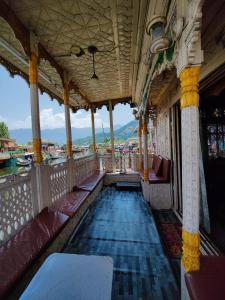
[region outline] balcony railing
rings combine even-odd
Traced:
[[[74,185],[78,184],[83,180],[94,173],[97,168],[98,170],[98,158],[95,154],[87,156],[69,160],[55,165],[51,165],[43,163],[40,167],[42,181],[38,182],[36,169],[34,166],[28,171],[21,173],[0,178],[0,245],[6,241],[12,236],[28,221],[33,217],[45,206],[51,206],[56,201],[62,197],[71,190]],[[38,207],[37,190],[37,184],[41,184],[43,199],[42,207]]]
[[[139,165],[140,155],[138,152],[132,151],[116,151],[115,154],[115,167],[117,172],[125,173],[128,172],[139,172]],[[104,170],[109,173],[113,171],[112,160],[112,154],[110,153],[105,153],[107,154],[99,155],[101,169]],[[152,154],[149,154],[149,167],[151,167],[152,158]]]

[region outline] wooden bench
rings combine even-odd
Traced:
[[[37,258],[47,247],[66,224],[69,219],[69,217],[62,213],[53,209],[45,208],[35,218],[31,220],[17,233],[0,248],[0,299],[5,299],[9,292],[19,279],[23,276],[26,271]]]
[[[168,159],[159,155],[154,154],[153,157],[152,167],[149,171],[148,177],[149,181],[149,185],[144,185],[142,180],[142,186],[144,193],[144,197],[147,202],[150,202],[151,207],[154,209],[167,209],[171,208],[172,203],[171,203],[170,178],[170,171],[171,161]],[[143,172],[140,175],[143,181]]]
[[[23,276],[30,272],[32,277],[33,275],[29,269],[40,256],[43,257],[53,252],[61,250],[91,202],[95,199],[102,187],[100,183],[106,173],[101,172],[97,172],[86,179],[79,185],[75,188],[75,191],[67,194],[53,204],[52,208],[46,208],[33,219],[28,222],[24,227],[0,248],[0,299],[5,299],[9,293],[11,298],[11,289],[24,277],[29,277],[24,280],[29,283],[31,276]],[[21,287],[18,287],[18,291],[16,295],[21,293]],[[19,297],[12,296],[12,299]],[[23,282],[20,286],[24,286]]]
[[[60,199],[54,203],[53,207],[57,210],[70,217],[70,218],[74,217],[77,212],[85,201],[89,195],[90,193],[89,191],[81,190],[77,190],[75,191],[67,194],[61,199]]]
[[[83,190],[87,191],[92,192],[103,178],[105,176],[105,172],[97,171],[95,173],[87,178],[79,184],[74,186],[72,191]]]

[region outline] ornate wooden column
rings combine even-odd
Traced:
[[[139,128],[138,132],[139,146],[139,171],[142,171],[143,169],[143,163],[142,148],[142,117],[140,114],[139,121]]]
[[[143,140],[144,160],[144,181],[147,182],[149,181],[148,166],[148,128],[147,124],[148,124],[147,116],[144,116],[143,121]]]
[[[182,135],[182,183],[183,205],[183,228],[182,232],[183,244],[183,250],[182,263],[185,271],[187,272],[199,270],[200,266],[200,262],[199,257],[200,253],[199,249],[200,245],[199,226],[199,108],[198,110],[199,102],[198,84],[200,67],[187,67],[182,70],[180,75],[181,89],[181,105],[182,113],[181,117]]]
[[[38,56],[37,52],[31,52],[31,54],[29,62],[29,73],[30,93],[31,109],[32,129],[33,143],[33,147],[35,162],[36,164],[40,164],[42,160],[42,151],[41,153],[42,147],[41,139],[40,120],[39,104],[38,87]]]
[[[67,154],[67,158],[69,159],[73,157],[72,146],[72,142],[71,125],[70,117],[69,100],[69,86],[67,78],[64,82],[64,99],[65,117],[66,132],[67,144],[67,148],[66,146]]]
[[[94,115],[95,111],[92,107],[91,110],[91,117],[92,129],[92,133],[93,147],[93,151],[96,152],[96,143],[95,128],[95,124]]]
[[[110,99],[109,104],[109,111],[110,127],[110,131],[111,143],[112,159],[112,170],[114,173],[116,169],[115,162],[115,155],[114,142],[114,138],[113,121],[113,115],[112,110],[113,110],[112,106],[112,102]]]

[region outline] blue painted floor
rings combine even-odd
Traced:
[[[80,231],[66,248],[65,252],[69,253],[112,256],[114,263],[114,273],[112,293],[112,299],[119,300],[146,300],[155,299],[155,300],[166,299],[173,300],[180,299],[179,290],[167,258],[164,253],[154,221],[153,215],[144,201],[141,193],[133,191],[118,191],[112,187],[107,187],[103,189],[91,210]]]

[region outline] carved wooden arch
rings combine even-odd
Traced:
[[[13,31],[15,35],[15,36],[20,42],[27,56],[30,57],[30,36],[28,31],[22,23],[11,9],[4,1],[0,1],[0,16],[9,24]]]

